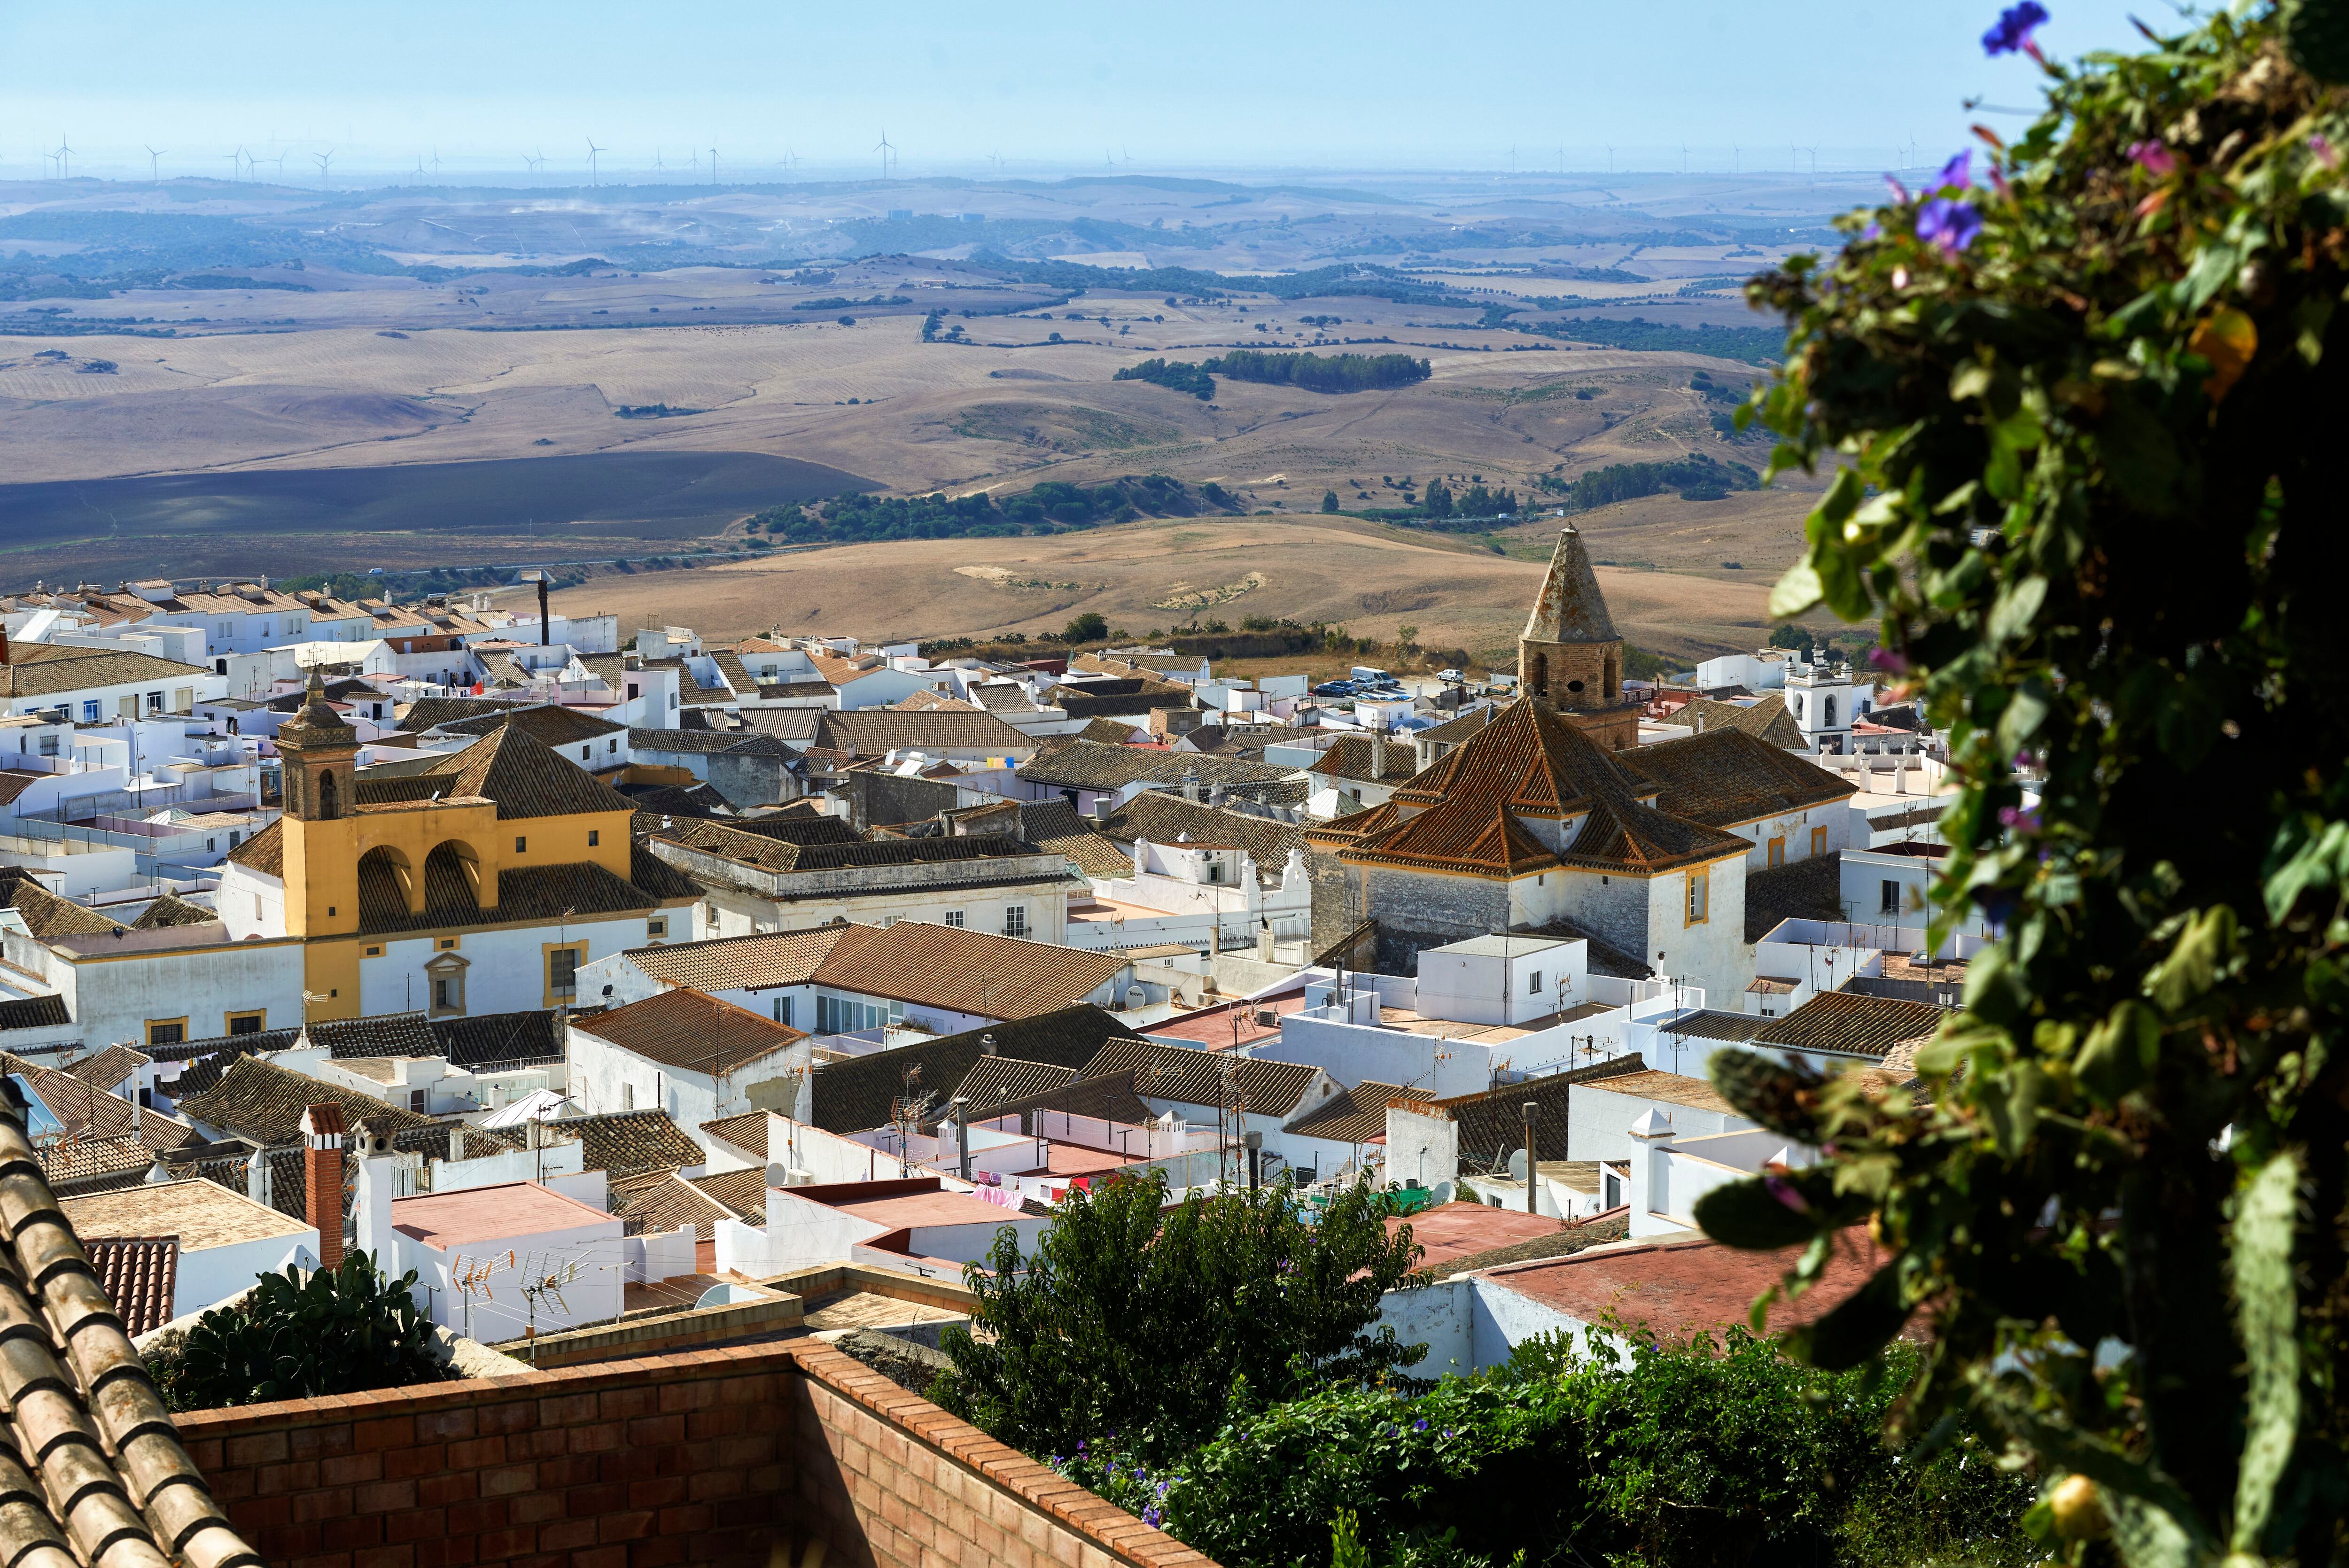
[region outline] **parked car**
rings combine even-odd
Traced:
[[[1356,695],[1356,688],[1352,681],[1334,680],[1311,687],[1312,696],[1330,697],[1350,696]]]
[[[1464,682],[1466,678],[1464,672],[1455,668],[1448,668],[1438,672],[1438,679],[1448,684],[1457,684]]]

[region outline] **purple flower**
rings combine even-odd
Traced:
[[[1928,189],[1937,191],[1945,188],[1953,187],[1962,190],[1971,185],[1971,149],[1966,149],[1954,155],[1942,168],[1931,181]]]
[[[1934,244],[1951,255],[1965,252],[1979,235],[1983,226],[1981,213],[1971,203],[1950,198],[1938,198],[1924,204],[1919,211],[1915,230],[1918,239]]]
[[[1162,1500],[1165,1497],[1168,1490],[1168,1481],[1162,1480],[1157,1483],[1155,1495]]]
[[[2003,827],[2026,834],[2037,832],[2040,826],[2040,816],[2036,808],[2028,810],[2009,806],[2001,809],[1997,817]]]
[[[2174,173],[2177,166],[2175,155],[2159,139],[2147,139],[2134,143],[2127,150],[2127,156],[2148,174],[2158,179],[2166,179]]]
[[[1142,1516],[1143,1522],[1150,1527],[1155,1529],[1160,1527],[1163,1517],[1161,1511],[1154,1506],[1145,1507]]]
[[[1860,238],[1864,240],[1873,241],[1881,237],[1882,232],[1881,224],[1875,222],[1871,222],[1861,232]]]
[[[1428,1429],[1429,1423],[1424,1418],[1414,1421],[1413,1430],[1417,1431],[1424,1431]]]
[[[1998,22],[1982,36],[1986,56],[1992,57],[2033,48],[2032,32],[2050,19],[2048,11],[2036,0],[2023,0],[2001,13]]]
[[[1893,674],[1904,674],[1909,669],[1909,661],[1899,652],[1878,645],[1868,650],[1868,661],[1874,668]]]
[[[1793,1212],[1798,1213],[1809,1213],[1810,1206],[1802,1193],[1790,1183],[1776,1176],[1765,1177],[1764,1186],[1770,1196]]]
[[[2313,154],[2320,163],[2328,169],[2337,168],[2341,161],[2341,154],[2328,138],[2320,133],[2313,133],[2310,136],[2308,144]]]
[[[1911,200],[1910,193],[1900,180],[1888,172],[1883,177],[1886,183],[1891,190],[1899,202],[1905,204]]]

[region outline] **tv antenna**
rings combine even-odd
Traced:
[[[336,151],[330,149],[326,153],[320,155],[312,155],[313,160],[318,164],[320,170],[320,181],[323,186],[328,176],[331,160]]]
[[[591,160],[591,187],[599,185],[599,166],[597,160],[601,151],[606,150],[594,143],[591,137],[586,139]]]
[[[160,184],[159,163],[162,151],[149,147],[145,148],[150,158],[150,183]]]
[[[896,150],[887,139],[885,126],[882,131],[881,139],[874,150],[880,154],[882,162],[882,178],[885,182],[890,177],[889,173],[892,159]]]
[[[550,1255],[525,1255],[523,1272],[524,1277],[519,1288],[528,1305],[525,1338],[535,1338],[535,1314],[541,1299],[551,1298],[567,1319],[571,1315],[562,1288],[575,1280],[583,1271],[576,1260],[555,1264]]]

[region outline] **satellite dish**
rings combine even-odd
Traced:
[[[1430,1198],[1431,1206],[1442,1206],[1454,1201],[1454,1184],[1448,1181],[1443,1181],[1436,1183],[1431,1191]]]
[[[1527,1179],[1528,1163],[1526,1150],[1521,1148],[1511,1151],[1507,1161],[1507,1171],[1512,1181],[1522,1181]]]

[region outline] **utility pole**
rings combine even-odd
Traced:
[[[1525,1142],[1526,1182],[1526,1212],[1529,1215],[1537,1214],[1537,1127],[1539,1109],[1537,1102],[1524,1102],[1522,1109]]]

